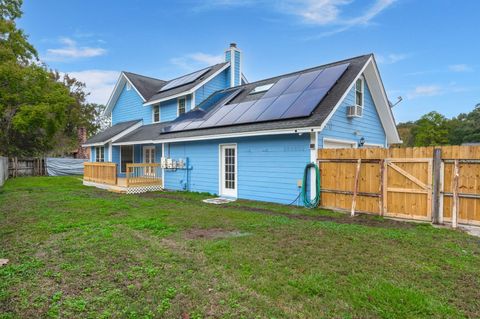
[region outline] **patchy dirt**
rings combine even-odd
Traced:
[[[248,233],[243,233],[239,231],[235,230],[227,230],[220,228],[200,229],[195,228],[184,231],[184,237],[187,239],[214,239],[234,237],[239,237],[249,235]]]
[[[411,229],[415,227],[418,223],[388,219],[379,219],[375,216],[359,213],[353,218],[346,213],[341,216],[337,217],[321,215],[309,215],[284,213],[263,208],[240,205],[235,205],[224,204],[216,206],[220,208],[240,210],[264,214],[274,216],[280,216],[298,220],[323,221],[329,221],[344,224],[355,224],[373,227]],[[182,201],[200,202],[198,199],[189,199],[189,198],[174,194],[168,194],[160,192],[150,192],[137,195],[148,198],[164,198]]]
[[[396,228],[409,229],[415,227],[415,223],[386,219],[377,219],[373,216],[365,214],[359,214],[354,217],[351,217],[345,213],[343,216],[335,217],[331,216],[313,215],[291,214],[278,212],[262,208],[258,208],[245,206],[232,206],[224,205],[223,208],[231,208],[259,213],[272,216],[280,216],[290,218],[292,219],[316,221],[329,221],[344,224],[355,224],[367,226],[387,228]]]

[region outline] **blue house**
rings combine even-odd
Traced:
[[[91,147],[91,164],[86,163],[84,184],[131,192],[162,189],[206,192],[222,196],[280,203],[291,203],[299,194],[299,183],[302,179],[306,164],[316,161],[319,148],[385,147],[401,142],[373,54],[360,56],[254,82],[248,83],[242,72],[243,52],[233,42],[225,52],[225,62],[167,81],[127,72],[121,73],[105,110],[112,118],[112,127],[90,138],[84,146]]]

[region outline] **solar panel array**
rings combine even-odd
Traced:
[[[207,111],[201,109],[193,112],[202,111],[195,114],[193,119],[181,118],[177,119],[171,126],[164,129],[165,132],[185,130],[259,122],[310,116],[313,111],[323,99],[346,70],[350,63],[347,63],[335,66],[291,76],[283,78],[277,81],[260,99],[236,103],[226,104],[234,97],[225,98],[215,107]],[[235,96],[240,92],[236,91]]]
[[[200,70],[196,72],[189,74],[173,80],[169,82],[158,91],[161,92],[180,86],[190,83],[194,81],[203,75],[211,69],[209,68],[205,68],[207,69]]]

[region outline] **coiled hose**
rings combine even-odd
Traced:
[[[319,206],[321,196],[320,191],[320,174],[318,166],[314,163],[310,163],[305,166],[304,172],[301,193],[301,198],[302,196],[304,206],[308,208],[315,208]],[[316,179],[315,188],[315,195],[313,199],[311,199],[307,191],[307,187],[308,175],[310,171],[310,168],[314,168],[315,172]]]

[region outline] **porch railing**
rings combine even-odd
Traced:
[[[133,163],[129,164],[126,164],[126,186],[129,187],[134,186],[157,185],[162,185],[162,180],[161,167],[159,163]]]
[[[84,162],[84,180],[93,182],[113,185],[117,185],[117,172],[116,163],[106,162]]]

